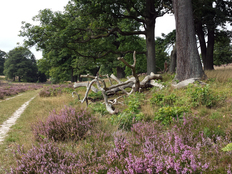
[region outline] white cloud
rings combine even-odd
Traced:
[[[17,43],[23,44],[23,38],[18,36],[22,25],[21,24],[22,20],[27,22],[32,23],[32,18],[39,13],[39,10],[44,10],[42,9],[48,8],[52,10],[53,11],[63,11],[64,7],[68,2],[70,0],[15,0],[8,0],[6,1],[1,1],[0,6],[0,19],[1,23],[0,32],[0,49],[3,51],[8,52],[14,48],[17,47]],[[42,53],[41,52],[37,52],[33,47],[31,50],[35,55],[37,59],[41,58],[42,57]]]

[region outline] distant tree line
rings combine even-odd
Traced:
[[[17,47],[6,53],[5,52],[0,50],[0,73],[1,75],[5,75],[7,79],[11,79],[15,82],[16,78],[20,81],[29,82],[46,82],[46,75],[38,71],[38,68],[37,63],[35,57],[32,52],[28,49],[23,47]]]

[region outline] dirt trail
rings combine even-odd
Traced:
[[[10,127],[14,125],[16,121],[21,115],[29,104],[36,96],[33,97],[28,101],[23,104],[18,110],[16,110],[10,118],[4,122],[3,123],[0,128],[0,144],[3,141],[7,134],[10,129]]]

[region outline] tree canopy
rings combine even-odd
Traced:
[[[0,50],[0,75],[3,75],[4,67],[4,63],[6,58],[6,54],[7,55],[4,51]]]
[[[39,26],[33,26],[27,23],[23,23],[23,29],[20,34],[21,36],[26,37],[25,43],[29,46],[36,45],[38,49],[41,49],[45,52],[44,57],[48,58],[53,50],[59,50],[57,53],[58,56],[65,52],[77,58],[92,58],[96,62],[110,62],[118,56],[126,56],[126,54],[131,53],[136,49],[137,54],[146,54],[147,58],[147,72],[156,71],[155,56],[154,28],[156,18],[161,16],[170,11],[171,1],[156,1],[152,0],[140,1],[128,1],[120,0],[115,2],[99,0],[95,1],[91,0],[72,0],[67,5],[63,13],[57,12],[53,12],[47,9],[41,11],[34,19],[41,22]],[[137,44],[136,40],[139,40],[139,35],[144,35],[146,39],[146,47],[136,48]],[[60,57],[55,58],[60,59]]]
[[[37,71],[38,73],[35,57],[31,52],[29,49],[22,47],[17,47],[10,51],[9,52],[7,58],[5,61],[4,66],[4,73],[6,77],[14,80],[17,76],[19,81],[23,80],[29,82],[33,82],[37,81]]]

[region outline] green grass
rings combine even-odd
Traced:
[[[0,125],[5,121],[23,104],[34,96],[38,94],[39,91],[28,91],[20,94],[23,94],[19,96],[16,96],[15,98],[8,100],[4,101],[3,99],[2,102],[0,104]]]

